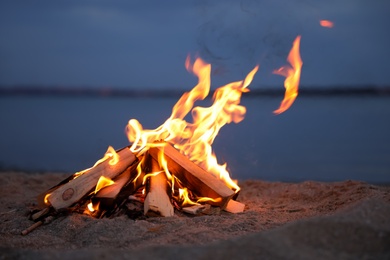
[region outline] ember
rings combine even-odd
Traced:
[[[160,126],[153,130],[145,130],[136,119],[131,119],[126,128],[128,138],[132,145],[116,151],[110,146],[104,156],[93,167],[76,173],[41,195],[39,200],[44,209],[30,217],[40,225],[44,223],[46,218],[64,211],[79,212],[96,217],[109,217],[117,215],[129,208],[133,208],[132,203],[143,203],[143,214],[147,216],[173,216],[176,210],[192,214],[212,214],[223,210],[233,213],[243,212],[245,205],[235,200],[240,190],[237,181],[232,180],[225,164],[220,165],[212,149],[213,142],[222,126],[231,122],[238,123],[244,119],[246,108],[240,105],[240,98],[252,81],[259,67],[257,66],[241,81],[233,82],[219,88],[214,92],[212,105],[208,107],[194,107],[195,101],[206,99],[210,90],[211,65],[198,58],[191,64],[190,58],[186,59],[186,69],[198,76],[198,83],[191,91],[184,94],[173,107],[171,116]],[[302,63],[299,53],[300,36],[298,36],[288,57],[289,66],[282,67],[274,73],[287,77],[285,83],[286,93],[281,105],[274,113],[282,113],[291,106],[298,94],[298,87]],[[185,121],[191,114],[192,122]]]

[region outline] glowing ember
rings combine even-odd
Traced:
[[[282,67],[275,71],[273,73],[286,77],[284,84],[286,90],[284,98],[279,108],[273,112],[276,114],[280,114],[286,111],[293,103],[298,95],[298,89],[300,78],[302,64],[303,64],[300,56],[299,49],[301,36],[297,36],[293,43],[293,46],[289,54],[287,59],[290,64]]]
[[[333,28],[334,27],[334,23],[332,21],[326,20],[320,20],[320,25],[323,27],[329,28]]]

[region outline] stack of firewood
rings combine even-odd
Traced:
[[[116,151],[116,159],[114,163],[109,159],[104,160],[93,167],[84,171],[74,174],[69,177],[39,196],[39,204],[44,208],[31,215],[31,219],[36,222],[32,227],[23,231],[24,236],[36,227],[52,220],[54,216],[60,212],[82,212],[98,218],[115,216],[133,201],[143,204],[143,212],[138,206],[138,210],[147,217],[158,216],[168,217],[174,215],[175,210],[195,215],[202,214],[212,214],[221,210],[233,213],[243,212],[245,205],[234,200],[238,197],[238,192],[228,187],[224,181],[206,171],[191,161],[168,143],[160,142],[159,144],[147,149],[141,153],[135,154],[127,147]],[[161,164],[161,154],[162,154],[165,162]]]

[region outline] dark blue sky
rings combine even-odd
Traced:
[[[184,69],[184,61],[188,53],[198,54],[212,64],[214,86],[243,78],[256,64],[260,64],[260,70],[251,87],[272,86],[282,86],[283,78],[272,74],[272,70],[283,65],[296,35],[302,35],[301,52],[303,64],[301,84],[309,86],[354,85],[374,84],[379,85],[390,85],[389,69],[390,53],[390,1],[386,0],[330,0],[326,1],[282,0],[258,1],[254,0],[230,1],[183,0],[165,1],[11,1],[1,0],[0,5],[0,85],[6,86],[21,85],[109,87],[139,87],[154,88],[175,87],[190,90],[197,80]],[[334,21],[335,27],[331,29],[320,27],[319,19],[328,19]]]

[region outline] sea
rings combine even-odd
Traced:
[[[255,179],[270,181],[298,182],[307,180],[326,181],[359,180],[377,184],[390,183],[390,95],[310,95],[299,96],[291,108],[283,114],[277,115],[273,114],[273,110],[278,109],[282,96],[242,96],[241,103],[247,110],[245,119],[238,124],[232,123],[224,126],[216,138],[213,147],[215,153],[220,163],[226,163],[232,178],[240,180]],[[173,106],[177,100],[177,96],[150,97],[90,96],[0,95],[0,170],[21,170],[29,172],[67,172],[72,173],[92,166],[94,162],[101,158],[109,145],[117,149],[130,144],[125,133],[125,128],[129,119],[137,119],[145,129],[152,129],[157,127],[169,117]],[[209,105],[210,99],[199,105]]]

